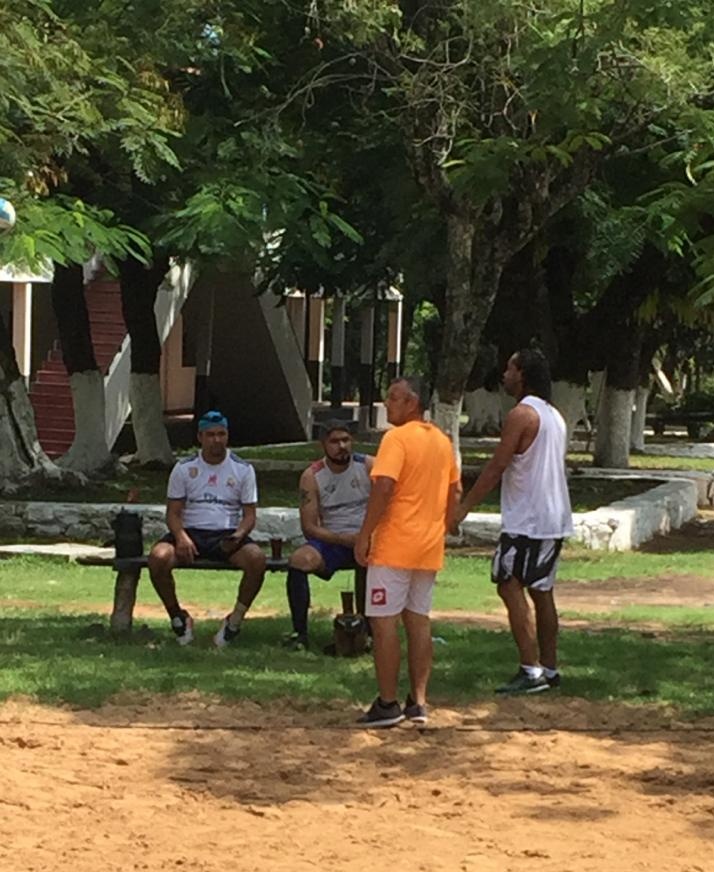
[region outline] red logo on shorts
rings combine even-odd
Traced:
[[[381,606],[386,605],[387,599],[387,593],[385,588],[374,588],[371,592],[371,605],[377,606]]]

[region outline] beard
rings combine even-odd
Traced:
[[[348,454],[341,454],[337,456],[333,456],[329,457],[330,461],[336,465],[341,466],[347,466],[351,460],[351,456],[348,452]]]

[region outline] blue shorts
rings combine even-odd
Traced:
[[[222,540],[232,535],[236,529],[220,530],[209,530],[194,528],[185,528],[187,533],[196,546],[199,558],[228,563],[228,557],[221,547]],[[158,541],[175,545],[175,537],[169,532]],[[253,541],[247,535],[241,542],[239,548]]]
[[[305,543],[319,552],[325,565],[325,572],[313,573],[328,581],[336,571],[343,569],[353,569],[357,565],[355,560],[353,548],[337,544],[330,544],[316,539],[308,538]]]

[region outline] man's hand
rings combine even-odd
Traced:
[[[194,542],[183,529],[176,537],[175,551],[179,562],[184,563],[191,564],[198,554],[198,550]]]
[[[362,566],[367,566],[369,549],[370,547],[370,537],[360,532],[356,537],[354,548],[355,561]]]
[[[339,536],[339,545],[350,548],[354,548],[356,544],[357,538],[357,533],[341,533]]]
[[[463,502],[456,507],[454,513],[452,527],[452,531],[457,531],[461,524],[465,519],[469,513],[469,509]]]

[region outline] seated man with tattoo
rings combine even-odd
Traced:
[[[287,592],[293,627],[293,632],[286,641],[287,646],[295,650],[305,650],[308,645],[308,612],[310,604],[309,572],[328,581],[337,570],[356,567],[353,549],[357,533],[361,527],[371,487],[370,472],[373,461],[372,456],[353,453],[352,435],[344,421],[331,421],[322,426],[320,440],[324,456],[303,472],[300,481],[300,520],[306,543],[290,555],[287,582]]]

